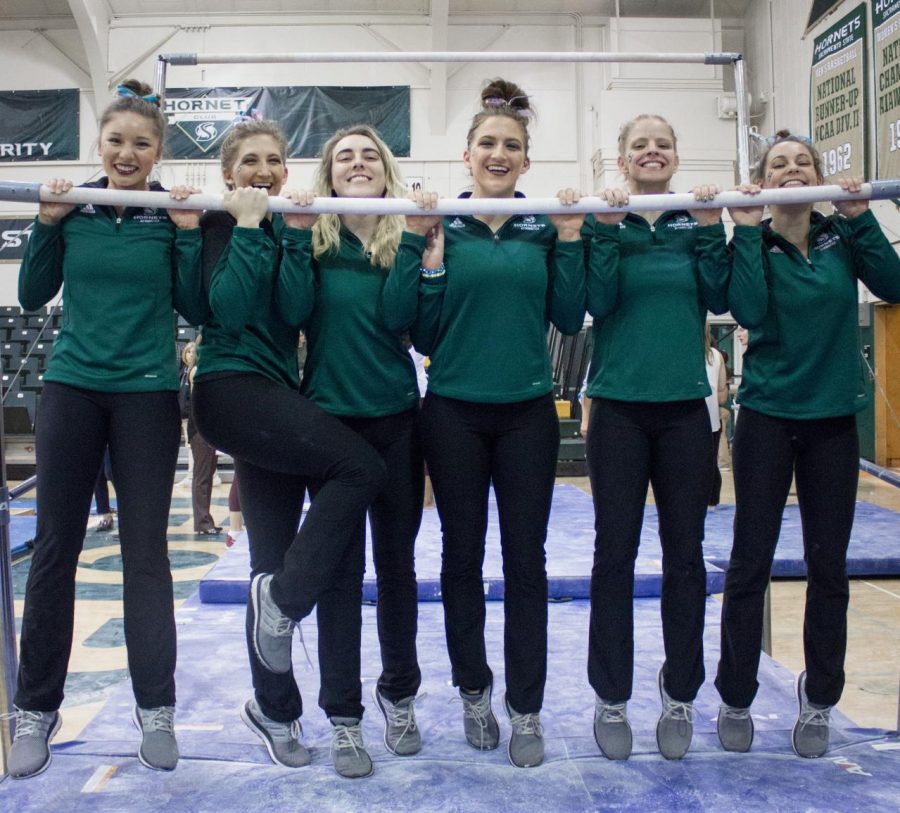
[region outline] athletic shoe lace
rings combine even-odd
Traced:
[[[0,719],[6,720],[15,719],[16,723],[15,739],[28,736],[45,736],[53,718],[53,713],[45,712],[35,712],[16,708],[13,712],[0,715]]]
[[[302,733],[302,728],[299,720],[294,720],[289,723],[283,723],[271,720],[267,718],[265,728],[274,741],[285,742],[293,742],[299,740]]]
[[[389,727],[402,729],[401,737],[407,733],[416,730],[417,725],[416,722],[414,706],[416,698],[412,697],[407,704],[396,705],[389,702],[382,698],[382,703]],[[421,697],[425,697],[424,693]]]
[[[544,734],[538,713],[515,713],[510,710],[510,723],[515,733],[519,735],[532,735],[540,737]]]
[[[300,641],[309,670],[314,668],[306,646],[301,625],[282,613],[273,602],[262,602],[262,624],[267,633],[274,637],[292,637],[295,628],[298,632]]]
[[[722,716],[727,719],[742,721],[749,719],[751,715],[749,708],[733,707],[726,705],[722,705],[721,710]]]
[[[687,703],[676,701],[666,695],[662,717],[678,721],[685,721],[692,724],[693,718],[693,708],[692,703]]]
[[[142,729],[146,732],[151,732],[158,731],[170,734],[174,734],[174,717],[175,709],[171,706],[164,706],[151,709],[140,709],[140,716],[142,725]]]
[[[819,708],[814,707],[810,704],[804,706],[799,715],[799,722],[801,727],[812,726],[829,727],[829,718],[831,707]]]
[[[616,704],[608,703],[598,699],[596,702],[596,714],[600,717],[603,722],[612,723],[627,723],[626,702]]]
[[[464,709],[464,717],[475,721],[482,730],[487,729],[489,716],[491,715],[490,692],[484,691],[478,700],[471,700],[461,696],[452,699],[461,701]]]
[[[361,728],[360,724],[347,726],[343,725],[337,725],[333,727],[333,747],[337,750],[352,749],[356,755],[363,747],[363,742]]]

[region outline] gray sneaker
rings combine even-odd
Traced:
[[[750,750],[754,735],[754,725],[749,708],[734,707],[723,703],[720,707],[717,720],[717,731],[720,742],[724,750],[734,752],[746,752]]]
[[[504,705],[510,720],[512,732],[508,745],[508,758],[513,766],[523,768],[540,766],[544,759],[544,747],[543,732],[539,713],[518,713],[509,704],[508,699],[504,695]]]
[[[393,703],[383,696],[376,686],[373,690],[373,697],[385,720],[384,742],[388,750],[396,755],[407,756],[418,753],[421,749],[421,735],[416,722],[414,706],[416,698],[412,696],[405,698]]]
[[[465,735],[469,744],[478,750],[492,750],[498,747],[499,741],[499,726],[496,718],[491,708],[492,685],[489,685],[476,694],[460,691],[459,695],[463,705]]]
[[[332,737],[331,754],[336,772],[344,778],[362,778],[371,775],[374,769],[372,761],[364,746],[360,719],[354,718],[331,717]]]
[[[667,759],[682,759],[689,749],[691,743],[693,730],[692,722],[693,712],[692,703],[676,701],[670,697],[664,689],[663,680],[663,670],[661,666],[658,673],[658,684],[662,705],[662,712],[658,721],[656,732],[657,743],[660,753]]]
[[[296,768],[308,765],[311,760],[310,753],[299,740],[303,732],[299,719],[284,723],[273,720],[264,714],[255,699],[249,699],[241,710],[241,717],[245,724],[258,735],[263,742],[273,762],[288,768]]]
[[[828,749],[829,737],[830,713],[832,706],[825,706],[811,703],[808,699],[805,688],[807,674],[804,670],[797,678],[796,687],[799,709],[799,715],[792,731],[792,746],[795,753],[799,756],[807,758],[815,758],[823,756]]]
[[[178,748],[174,732],[174,716],[175,710],[173,706],[167,706],[145,709],[135,706],[133,712],[133,721],[142,734],[142,742],[138,752],[139,759],[144,766],[154,770],[171,771],[176,767],[179,757]]]
[[[51,760],[50,742],[61,726],[61,717],[58,711],[48,712],[30,711],[14,707],[15,725],[15,735],[7,759],[7,769],[11,778],[22,779],[37,775],[43,772],[49,767]]]
[[[595,740],[603,755],[610,760],[627,760],[632,753],[632,731],[627,716],[627,703],[610,703],[596,696],[593,728]]]
[[[292,665],[291,655],[293,631],[296,625],[294,621],[282,613],[273,600],[270,593],[272,574],[261,573],[256,575],[251,582],[250,595],[254,617],[252,628],[252,638],[255,651],[262,665],[268,670],[276,674],[285,674],[291,671]]]

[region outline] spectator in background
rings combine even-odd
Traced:
[[[201,535],[217,535],[222,532],[222,527],[216,525],[210,513],[213,481],[217,469],[218,457],[215,448],[207,442],[197,430],[190,408],[188,409],[187,426],[187,435],[194,463],[192,480],[191,484],[193,521],[194,533]],[[196,340],[188,343],[181,354],[184,362],[190,391],[196,371],[196,349],[202,340],[199,335]]]
[[[728,391],[724,358],[717,348],[713,346],[710,323],[706,323],[704,335],[706,368],[707,376],[712,392],[705,400],[709,415],[712,433],[711,456],[711,466],[712,484],[708,505],[713,512],[720,501],[722,478],[719,469],[719,446],[723,426],[720,408],[727,401]]]
[[[114,514],[110,502],[108,485],[112,478],[111,467],[108,447],[104,452],[102,464],[98,472],[94,488],[95,512],[101,518],[94,527],[94,532],[108,532],[114,530]]]

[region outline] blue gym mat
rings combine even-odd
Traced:
[[[590,496],[573,485],[556,485],[546,547],[550,597],[555,599],[588,598],[594,539],[594,514]],[[848,556],[848,571],[853,576],[900,575],[900,513],[859,501]],[[200,582],[200,600],[207,603],[245,602],[249,583],[249,556],[245,545],[230,549]],[[721,505],[707,516],[704,549],[707,566],[707,589],[709,593],[721,592],[731,551],[734,505]],[[416,564],[420,600],[440,600],[440,525],[436,509],[425,509],[416,547]],[[661,558],[656,507],[647,505],[636,566],[635,596],[658,596],[661,583]],[[792,505],[786,507],[772,575],[778,577],[803,577],[805,570],[798,506]],[[492,495],[484,567],[485,592],[488,599],[502,599],[502,567],[495,502]],[[375,601],[376,593],[371,549],[368,545],[364,600]]]
[[[10,551],[12,555],[17,555],[28,550],[28,543],[34,539],[36,528],[36,515],[11,515],[10,520],[9,531]]]
[[[555,600],[589,598],[594,539],[594,514],[590,496],[575,486],[558,484],[555,488],[546,546],[549,597]],[[201,580],[199,591],[200,601],[207,603],[245,603],[249,585],[249,552],[245,541],[228,550]],[[424,511],[416,546],[416,566],[419,601],[440,601],[441,531],[436,509],[429,508]],[[635,581],[635,597],[659,596],[661,584],[661,550],[655,525],[644,528],[636,564]],[[491,493],[485,560],[483,569],[485,597],[489,600],[503,600],[502,562],[495,499]],[[371,545],[367,545],[366,577],[363,590],[364,600],[374,602],[377,596]],[[718,566],[707,564],[707,593],[722,592],[725,574]]]
[[[863,501],[858,501],[848,551],[847,568],[849,576],[894,576],[900,574],[900,513]],[[788,505],[784,512],[781,532],[771,574],[776,577],[802,577],[806,575],[799,507],[795,505]],[[733,535],[734,505],[720,505],[717,510],[707,515],[704,553],[706,560],[724,569],[728,567]],[[651,523],[654,528],[658,527],[655,506],[647,506],[645,513],[645,525]]]
[[[352,813],[356,811],[495,813],[502,811],[702,811],[741,810],[896,811],[900,792],[900,736],[893,732],[857,729],[843,714],[833,714],[832,749],[823,760],[803,760],[791,754],[790,732],[796,713],[793,675],[764,655],[760,673],[760,691],[753,708],[757,734],[750,754],[728,754],[721,750],[714,729],[719,700],[711,681],[718,651],[718,601],[708,600],[706,647],[707,680],[696,699],[694,744],[684,761],[668,762],[658,754],[654,732],[660,706],[655,676],[662,657],[658,599],[635,601],[635,692],[628,710],[634,732],[634,755],[626,762],[611,762],[601,757],[592,737],[593,694],[586,679],[587,601],[550,605],[548,679],[542,716],[545,731],[546,763],[526,771],[509,766],[505,750],[510,728],[503,712],[502,604],[487,603],[486,647],[495,673],[494,709],[500,721],[502,746],[493,752],[477,752],[463,742],[461,708],[450,685],[440,603],[420,604],[418,644],[423,683],[416,711],[425,744],[419,755],[400,759],[383,746],[381,720],[370,697],[379,665],[374,608],[363,609],[364,739],[376,765],[373,777],[354,781],[338,778],[330,764],[330,725],[315,704],[319,683],[316,669],[306,667],[295,638],[295,672],[306,702],[303,740],[312,752],[312,765],[291,771],[272,764],[258,738],[239,720],[238,710],[251,693],[243,626],[244,608],[203,605],[194,597],[177,614],[179,643],[177,731],[182,761],[173,773],[150,772],[137,761],[138,735],[131,722],[131,684],[122,682],[76,742],[54,748],[51,769],[33,780],[0,782],[0,808],[21,813],[67,810],[97,813],[159,811],[235,813],[270,810]],[[315,625],[307,621],[302,628],[312,657],[318,648]]]

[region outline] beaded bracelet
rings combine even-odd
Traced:
[[[447,271],[443,262],[435,269],[420,268],[420,277],[424,280],[434,280],[443,277]]]

